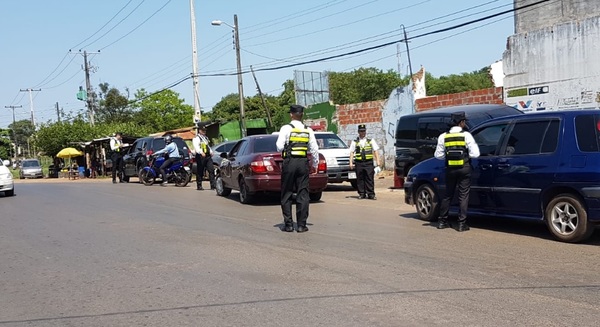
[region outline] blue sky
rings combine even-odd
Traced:
[[[186,77],[192,72],[192,54],[189,0],[110,0],[98,1],[64,0],[59,1],[31,0],[27,1],[2,1],[0,27],[0,128],[6,128],[12,121],[12,110],[4,106],[22,105],[15,110],[16,120],[30,119],[29,93],[19,91],[29,88],[42,90],[32,93],[36,123],[56,120],[55,102],[66,112],[85,111],[85,104],[75,98],[80,85],[85,88],[82,50],[89,52],[92,66],[91,82],[94,87],[105,82],[125,93],[129,89],[131,99],[138,88],[157,91]],[[195,1],[197,42],[200,74],[236,73],[236,61],[231,28],[225,25],[212,26],[210,21],[218,19],[233,26],[233,15],[238,15],[242,67],[246,70],[251,64],[255,69],[273,67],[332,56],[402,39],[401,23],[405,26],[409,37],[462,23],[512,8],[513,0],[306,0],[302,1],[240,0],[216,0],[212,1]],[[501,59],[508,38],[515,31],[512,13],[447,32],[416,38],[409,43],[412,66],[415,72],[422,66],[435,76],[474,71]],[[285,80],[292,79],[294,70],[317,71],[351,71],[360,67],[374,67],[384,70],[398,70],[399,60],[402,76],[408,73],[405,45],[401,44],[327,61],[272,71],[258,71],[257,76],[262,92],[278,96]],[[208,111],[225,95],[237,92],[237,76],[201,76],[199,86],[201,107]],[[190,79],[172,88],[189,104],[193,106],[193,87]],[[243,74],[244,92],[247,97],[256,94],[256,86],[251,74]]]

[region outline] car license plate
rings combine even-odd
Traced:
[[[189,172],[191,170],[190,167],[186,166],[185,165],[184,169]]]
[[[356,179],[356,173],[354,172],[349,172],[348,174],[348,178],[351,179]]]

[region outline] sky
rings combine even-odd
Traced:
[[[502,59],[508,37],[514,33],[513,13],[509,13],[445,32],[423,35],[514,8],[512,0],[306,0],[301,1],[243,0],[198,0],[194,2],[199,69],[199,101],[203,111],[208,111],[226,95],[237,92],[236,55],[233,40],[234,15],[238,16],[242,71],[247,72],[252,64],[262,92],[277,96],[283,91],[282,84],[293,77],[295,70],[319,72],[328,71],[349,72],[362,67],[373,67],[384,71],[393,70],[404,76],[409,72],[406,43],[396,43],[403,38],[403,25],[409,39],[410,62],[414,73],[422,66],[435,77],[475,71]],[[0,6],[0,47],[0,128],[7,128],[13,119],[13,110],[16,121],[31,118],[32,102],[36,125],[57,121],[56,102],[62,111],[74,113],[85,112],[85,103],[75,98],[80,86],[85,89],[85,80],[83,52],[87,52],[91,68],[90,81],[96,91],[99,83],[107,83],[131,99],[139,88],[154,92],[171,86],[187,104],[194,105],[194,91],[192,79],[183,80],[192,74],[192,44],[189,0],[110,0],[96,1],[64,0],[58,1],[31,0],[27,1],[1,1]],[[256,85],[251,74],[243,73],[244,96],[256,95]],[[369,51],[343,56],[348,53],[372,47]],[[210,25],[213,20],[223,20],[222,26]],[[277,69],[289,64],[300,64],[293,67]],[[337,55],[331,60],[318,60]],[[13,109],[6,106],[22,106]]]

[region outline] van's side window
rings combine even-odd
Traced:
[[[495,155],[499,146],[499,142],[504,131],[507,125],[506,123],[501,123],[503,124],[494,125],[483,128],[473,135],[476,143],[477,143],[480,150],[481,156],[486,156]]]
[[[418,128],[419,132],[418,135],[418,139],[423,140],[437,140],[439,136],[443,133],[448,131],[449,127],[447,123],[443,122],[421,122],[420,120]]]
[[[509,136],[505,152],[505,155],[516,155],[539,154],[543,152],[542,150],[543,146],[545,152],[551,152],[555,150],[556,146],[558,129],[557,127],[558,121],[555,121],[553,131],[550,132],[555,134],[550,136],[546,140],[551,143],[545,145],[544,142],[545,136],[552,122],[547,120],[532,122],[532,121],[516,123]]]
[[[416,140],[417,136],[417,121],[418,117],[413,117],[407,116],[409,117],[401,117],[398,122],[396,133],[396,139],[401,139]]]
[[[575,118],[575,124],[577,141],[579,149],[583,152],[599,152],[600,130],[600,115],[588,114],[590,115],[580,115]]]

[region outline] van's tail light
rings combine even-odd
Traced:
[[[270,159],[264,158],[260,158],[262,159],[251,162],[250,167],[253,173],[262,174],[268,173],[274,171],[274,167]]]
[[[317,168],[317,172],[320,173],[326,173],[327,168],[327,164],[325,159],[319,159],[318,167]]]

